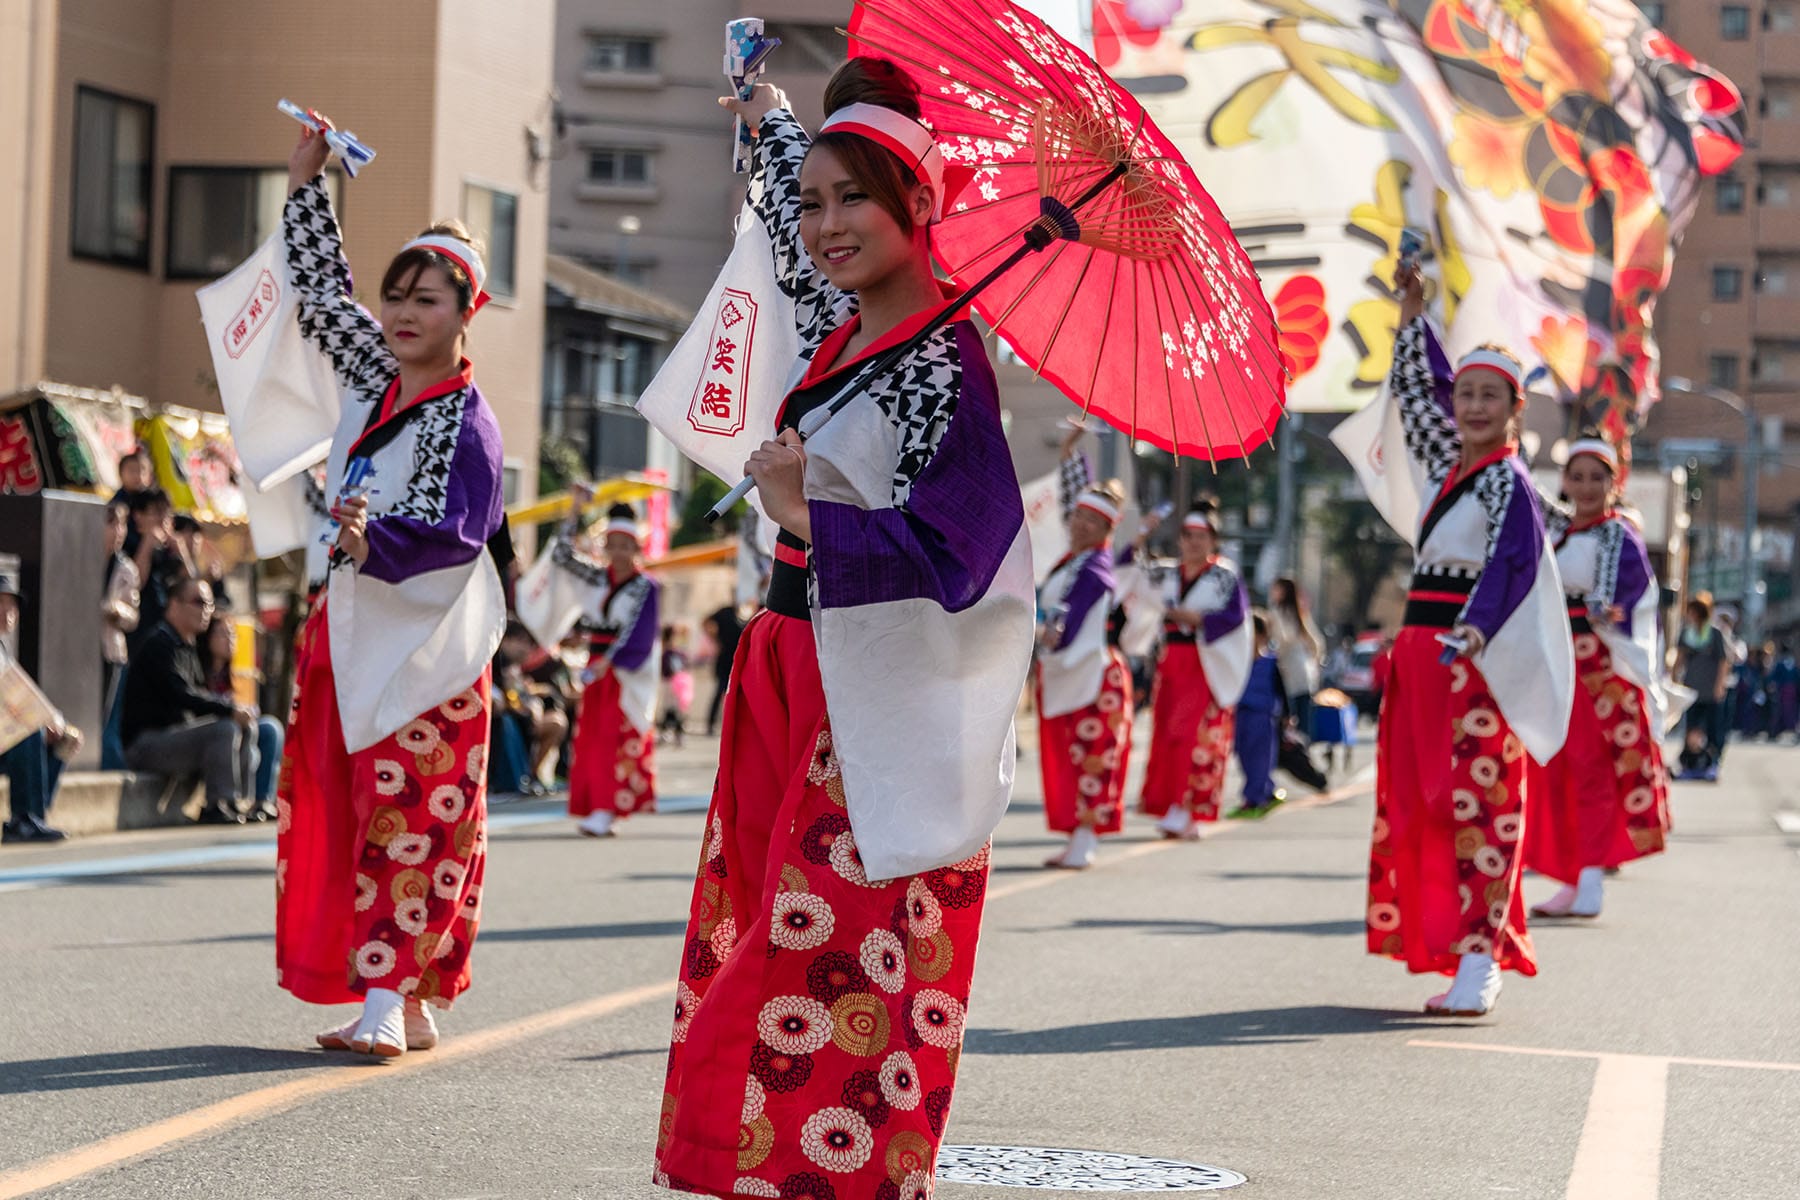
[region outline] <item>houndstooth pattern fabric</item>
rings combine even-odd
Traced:
[[[552,550],[552,560],[555,565],[586,584],[605,587],[609,578],[605,566],[582,554],[574,545],[572,527],[566,524],[559,534]],[[588,627],[593,627],[590,621]]]
[[[1485,519],[1486,544],[1483,559],[1484,563],[1492,561],[1503,525],[1512,501],[1518,477],[1509,460],[1502,460],[1483,468],[1475,478],[1472,491],[1482,507]]]
[[[1059,503],[1065,522],[1072,516],[1080,496],[1092,484],[1092,472],[1091,465],[1084,454],[1077,453],[1061,459],[1058,469],[1058,495]]]
[[[777,283],[794,302],[796,326],[806,359],[810,359],[826,335],[856,311],[856,298],[826,281],[805,249],[799,234],[800,207],[799,173],[811,141],[797,119],[785,110],[776,110],[764,116],[755,145],[747,199],[771,239]]]
[[[1567,502],[1538,491],[1537,496],[1544,519],[1547,539],[1554,545],[1558,545],[1567,534],[1576,517],[1573,506]]]
[[[383,515],[411,518],[432,526],[443,520],[447,507],[447,493],[452,464],[460,437],[466,408],[466,390],[417,409],[412,420],[415,430],[413,471],[405,494],[393,508]]]
[[[1594,587],[1588,598],[1591,605],[1599,607],[1611,607],[1616,596],[1621,559],[1626,540],[1626,530],[1617,518],[1603,522],[1592,532],[1599,542],[1596,563],[1596,577]]]
[[[1462,447],[1460,433],[1437,397],[1440,381],[1433,373],[1429,348],[1429,333],[1425,318],[1419,317],[1408,323],[1397,336],[1388,382],[1400,405],[1405,439],[1409,454],[1426,469],[1432,484],[1441,484],[1458,465]]]
[[[963,375],[955,324],[941,328],[891,370],[871,381],[866,391],[888,417],[898,433],[898,456],[893,479],[893,503],[897,508],[905,503],[917,478],[933,457],[954,415]]]
[[[340,383],[354,392],[357,400],[366,404],[379,403],[389,382],[398,371],[398,364],[385,344],[378,319],[352,298],[353,279],[342,246],[342,237],[322,175],[289,196],[283,216],[290,279],[299,296],[299,322],[303,335],[328,354]]]

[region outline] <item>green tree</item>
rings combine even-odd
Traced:
[[[748,500],[741,500],[715,525],[706,522],[706,513],[730,490],[727,484],[711,473],[696,470],[693,482],[684,499],[678,526],[671,536],[671,548],[711,541],[736,531],[741,520],[749,510]]]
[[[587,476],[586,465],[578,448],[566,437],[547,437],[541,440],[538,473],[538,492],[541,497],[566,490],[571,483]]]
[[[1311,516],[1322,532],[1329,557],[1338,564],[1349,578],[1353,600],[1355,620],[1358,626],[1366,621],[1369,608],[1381,583],[1410,553],[1410,547],[1394,533],[1367,498],[1340,498],[1314,508]]]

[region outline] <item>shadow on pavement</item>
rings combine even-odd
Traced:
[[[483,927],[479,934],[479,942],[599,940],[640,937],[657,937],[683,934],[688,924],[685,919],[673,921],[628,922],[624,923],[496,930]]]
[[[1204,920],[1082,918],[1056,929],[1037,930],[1033,932],[1063,932],[1069,930],[1136,930],[1151,933],[1204,936],[1241,933],[1292,934],[1317,937],[1336,937],[1363,933],[1367,928],[1363,919],[1355,919],[1286,923],[1232,923]]]
[[[666,1056],[669,1051],[667,1045],[648,1048],[618,1049],[598,1054],[574,1057],[569,1061],[580,1062],[604,1062],[630,1058],[650,1056]]]
[[[1302,1006],[1285,1008],[1118,1021],[1036,1030],[970,1029],[965,1036],[964,1050],[978,1054],[1069,1054],[1154,1049],[1313,1042],[1326,1036],[1454,1027],[1455,1023],[1427,1017],[1418,1012],[1362,1009],[1339,1006]]]
[[[1265,872],[1237,870],[1217,873],[1216,878],[1227,881],[1265,881],[1269,880],[1339,882],[1364,881],[1367,877],[1366,872],[1347,872],[1269,871]]]
[[[193,1078],[336,1066],[381,1066],[377,1061],[363,1056],[340,1055],[328,1057],[321,1051],[280,1050],[239,1046],[204,1045],[0,1063],[0,1094],[22,1094],[155,1083]]]

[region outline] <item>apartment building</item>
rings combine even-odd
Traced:
[[[1771,440],[1759,478],[1759,508],[1766,531],[1791,530],[1800,511],[1800,471],[1782,461],[1784,449],[1800,466],[1800,441],[1785,450],[1785,430],[1800,430],[1800,0],[1641,0],[1647,18],[1700,59],[1730,76],[1744,96],[1749,119],[1748,148],[1730,172],[1707,181],[1654,320],[1663,352],[1663,376],[1734,394],[1759,419],[1759,441]],[[1668,392],[1638,438],[1638,458],[1656,463],[1659,445],[1674,445],[1673,461],[1688,459],[1698,465],[1694,560],[1722,565],[1697,582],[1741,603],[1744,575],[1734,565],[1741,552],[1746,417],[1715,398]],[[1771,627],[1788,624],[1792,569],[1774,559],[1780,539],[1763,538]]]
[[[379,158],[354,181],[334,178],[353,271],[369,287],[401,244],[435,219],[460,215],[487,244],[492,301],[473,328],[470,354],[505,435],[510,490],[530,495],[536,486],[549,172],[544,155],[551,112],[553,0],[408,0],[402,5],[323,0],[304,5],[246,4],[233,0],[5,0],[0,16],[0,173],[23,184],[0,193],[0,396],[45,379],[82,387],[119,388],[154,402],[217,410],[216,390],[193,292],[234,266],[276,226],[285,192],[286,161],[299,127],[274,107],[283,96],[327,112],[377,150]]]

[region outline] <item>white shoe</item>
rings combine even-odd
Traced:
[[[439,1040],[438,1030],[429,1008],[420,1001],[407,999],[404,1010],[404,1024],[406,1048],[411,1051],[434,1049]]]
[[[1434,1015],[1465,1016],[1482,1016],[1492,1011],[1502,985],[1502,972],[1489,953],[1467,953],[1461,956],[1457,973],[1449,990],[1427,1002],[1425,1012]]]
[[[364,1011],[351,1037],[352,1050],[385,1058],[394,1058],[403,1055],[407,1048],[405,1001],[399,992],[389,989],[370,989],[365,996]]]
[[[590,837],[604,837],[615,836],[613,827],[615,813],[605,810],[598,810],[591,813],[579,822],[577,828],[582,835]]]
[[[1605,872],[1603,867],[1584,867],[1579,874],[1573,901],[1568,910],[1570,916],[1589,919],[1599,916],[1602,909]]]
[[[1091,826],[1079,826],[1072,833],[1068,845],[1062,853],[1046,861],[1046,866],[1074,870],[1086,869],[1092,866],[1096,856],[1099,842],[1098,837]]]
[[[1576,898],[1577,890],[1574,886],[1565,885],[1547,901],[1531,907],[1530,917],[1562,917],[1570,915],[1571,907]]]
[[[1166,837],[1184,840],[1198,840],[1199,834],[1198,823],[1185,808],[1177,806],[1171,808],[1165,816],[1158,821],[1157,827]]]

